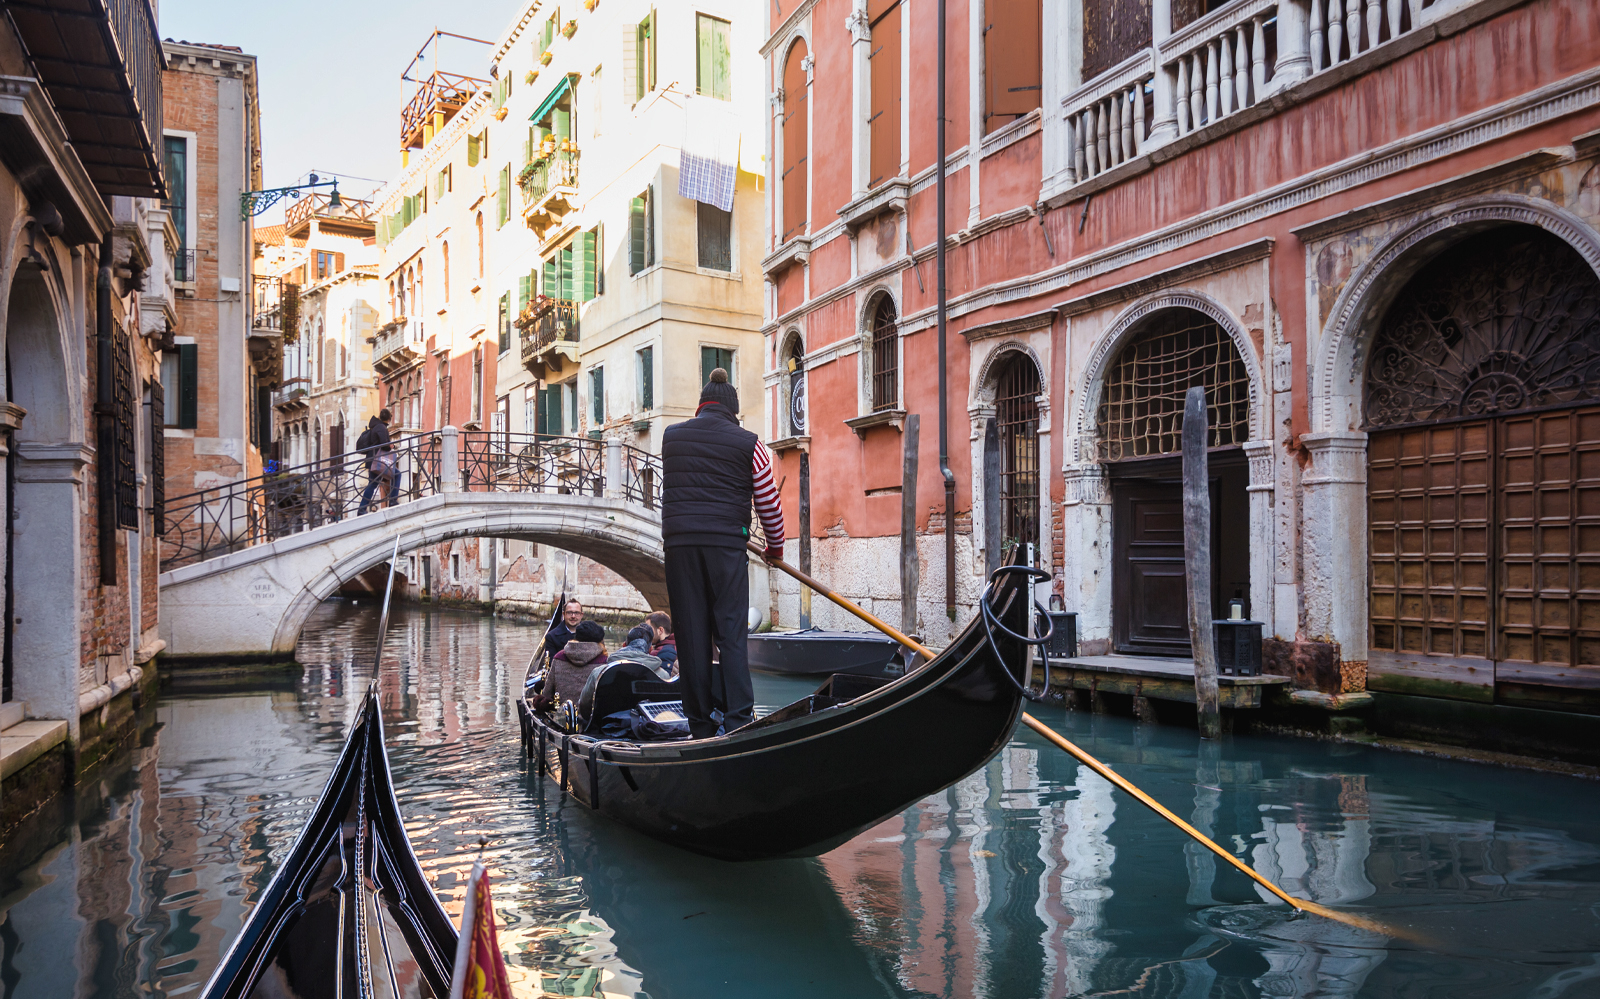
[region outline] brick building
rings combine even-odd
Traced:
[[[1188,651],[1176,457],[1184,391],[1197,383],[1209,392],[1217,614],[1235,597],[1265,626],[1271,667],[1328,696],[1374,690],[1421,716],[1442,706],[1478,719],[1557,717],[1524,729],[1570,728],[1594,711],[1600,673],[1586,518],[1600,310],[1600,23],[1582,0],[1417,0],[1389,5],[1305,2],[997,3],[951,0],[948,16],[948,248],[950,465],[956,484],[956,614],[945,617],[944,502],[937,447],[935,124],[937,29],[932,8],[885,0],[814,0],[775,12],[765,49],[772,92],[767,342],[768,436],[781,451],[786,509],[807,507],[817,575],[899,618],[903,427],[909,413],[922,417],[913,538],[921,589],[908,627],[941,639],[968,617],[984,574],[1012,544],[1033,545],[1090,652],[1183,658]],[[789,589],[779,619],[798,613]]]
[[[0,837],[132,728],[134,691],[155,681],[149,661],[159,651],[157,579],[162,437],[152,412],[162,400],[158,352],[171,333],[176,229],[161,199],[169,192],[162,159],[162,55],[151,10],[142,0],[120,0],[86,14],[43,5],[10,8],[0,26],[0,234],[0,329],[4,329],[5,399],[0,404],[0,456],[5,468],[3,680],[0,684]]]
[[[166,400],[166,495],[178,497],[261,474],[261,445],[270,437],[269,393],[281,365],[281,338],[275,331],[251,326],[254,258],[250,219],[242,217],[240,195],[261,188],[260,127],[255,58],[236,47],[167,42],[163,46],[167,58],[165,152],[173,185],[172,209],[181,245],[178,279],[176,348],[163,355],[163,383],[170,388]]]

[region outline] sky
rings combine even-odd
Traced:
[[[399,115],[415,86],[399,78],[435,28],[492,42],[521,8],[521,0],[471,0],[444,4],[417,0],[281,0],[245,3],[237,0],[159,0],[160,37],[193,43],[236,45],[258,58],[265,186],[280,187],[303,181],[309,172],[341,177],[340,192],[362,198],[399,171]],[[447,40],[440,47],[439,68],[486,77],[492,47]],[[449,21],[439,21],[441,9],[449,12]],[[259,221],[271,222],[274,212]]]

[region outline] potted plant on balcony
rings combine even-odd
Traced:
[[[562,27],[562,33],[566,38],[571,39],[577,30],[578,25],[576,19],[571,19]]]
[[[547,67],[553,59],[553,53],[547,49],[540,55],[540,64]]]
[[[598,5],[599,0],[584,0],[584,8],[592,13]]]
[[[531,69],[525,73],[524,81],[526,85],[532,85],[536,80],[539,74],[538,70],[534,69]]]

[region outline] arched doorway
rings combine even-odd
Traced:
[[[1208,421],[1208,459],[1211,481],[1212,616],[1224,617],[1230,599],[1243,599],[1248,615],[1250,587],[1248,467],[1242,446],[1250,434],[1250,374],[1231,337],[1213,317],[1187,307],[1156,311],[1140,325],[1106,370],[1098,412],[1097,453],[1110,479],[1112,504],[1112,649],[1125,654],[1177,656],[1190,655],[1181,489],[1181,436],[1185,396],[1192,385],[1206,388]]]
[[[1369,662],[1375,674],[1411,673],[1449,684],[1460,696],[1486,700],[1516,698],[1518,688],[1581,687],[1600,684],[1600,278],[1574,249],[1554,234],[1529,226],[1509,226],[1473,235],[1442,252],[1409,279],[1383,317],[1366,360],[1363,428],[1369,433],[1367,467],[1369,551]]]

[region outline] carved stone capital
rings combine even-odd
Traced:
[[[1065,494],[1064,500],[1066,504],[1110,505],[1111,499],[1108,479],[1102,465],[1095,464],[1070,467],[1063,471]]]
[[[1248,458],[1249,476],[1248,491],[1272,491],[1275,487],[1274,462],[1274,440],[1250,441],[1243,444],[1243,450]]]
[[[870,27],[867,12],[863,9],[854,9],[846,18],[845,26],[852,36],[852,42],[869,42],[871,37]]]
[[[1325,432],[1300,435],[1300,441],[1311,455],[1311,464],[1301,481],[1306,488],[1311,489],[1319,486],[1341,484],[1366,484],[1367,434],[1358,432]]]

